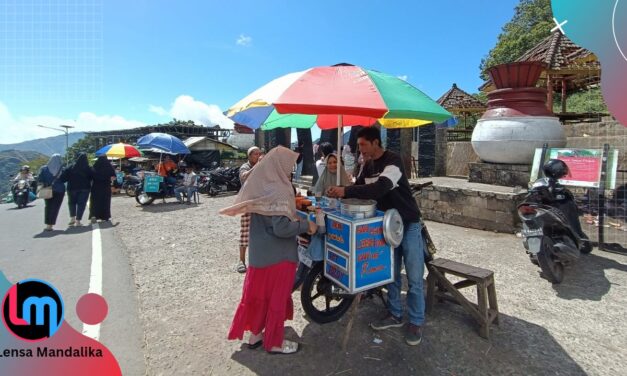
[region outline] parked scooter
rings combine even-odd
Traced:
[[[241,187],[241,183],[239,177],[239,166],[234,168],[219,168],[209,172],[209,188],[208,192],[210,196],[215,196],[220,193],[231,191],[238,192]]]
[[[141,187],[142,183],[142,181],[139,177],[129,174],[127,174],[124,178],[123,182],[121,187],[129,197],[135,197],[137,189]]]
[[[523,225],[522,234],[524,247],[532,262],[541,268],[543,276],[552,283],[560,283],[563,279],[564,267],[576,261],[582,253],[586,254],[592,252],[592,245],[580,225],[577,207],[572,193],[557,181],[569,173],[568,167],[563,161],[556,159],[551,159],[543,167],[545,178],[541,178],[534,182],[523,202],[518,207],[518,213]]]

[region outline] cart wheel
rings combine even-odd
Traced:
[[[138,190],[137,189],[135,198],[136,202],[143,206],[146,206],[152,204],[156,197],[150,196],[142,190]]]
[[[311,270],[305,278],[301,292],[301,303],[306,314],[315,322],[321,324],[333,322],[341,318],[351,306],[354,296],[342,296],[333,293],[334,286],[337,289],[333,282],[326,278],[323,274],[324,263],[319,261]]]

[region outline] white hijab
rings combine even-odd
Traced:
[[[314,192],[321,192],[324,196],[326,189],[332,186],[336,186],[337,178],[337,173],[332,173],[328,168],[329,162],[329,158],[332,157],[336,158],[337,162],[337,168],[340,172],[340,185],[345,187],[352,184],[345,170],[342,165],[341,160],[335,153],[330,153],[325,159],[325,166],[323,171],[317,182],[313,189]]]
[[[60,154],[53,154],[47,164],[47,167],[50,173],[56,178],[61,171],[63,163]]]
[[[255,166],[236,197],[233,205],[224,208],[219,211],[221,214],[233,216],[245,213],[255,213],[268,216],[280,215],[288,217],[293,220],[297,220],[294,192],[290,179],[290,174],[299,155],[284,146],[277,146],[271,150]]]

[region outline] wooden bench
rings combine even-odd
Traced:
[[[426,265],[429,271],[427,279],[427,312],[431,312],[436,299],[440,301],[447,300],[460,305],[480,324],[480,335],[484,338],[489,339],[489,328],[491,323],[498,324],[498,309],[494,279],[494,275],[492,271],[441,258],[437,258]],[[469,301],[459,290],[470,286],[477,286],[478,305]],[[460,277],[464,279],[454,284],[445,277],[447,273]]]

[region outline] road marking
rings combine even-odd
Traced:
[[[565,34],[563,28],[562,30],[562,26],[566,24],[568,21],[566,20],[561,23],[557,23],[559,22],[555,19],[557,18],[553,18],[553,20],[557,26],[553,27],[551,30],[551,32],[553,32],[558,29],[559,29],[562,34]]]
[[[90,276],[89,291],[87,292],[102,295],[102,244],[100,228],[98,223],[92,224],[92,258]],[[99,340],[100,330],[100,324],[93,325],[83,324],[83,328],[82,333],[87,336],[96,340]]]

